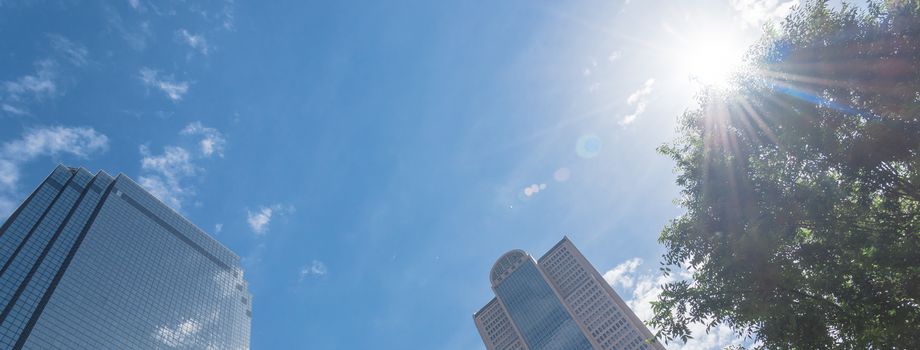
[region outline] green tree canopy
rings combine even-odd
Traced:
[[[770,349],[880,348],[920,349],[920,2],[895,1],[871,4],[863,11],[847,6],[833,10],[825,1],[809,2],[797,9],[753,48],[747,60],[751,68],[738,76],[731,92],[707,90],[699,96],[699,107],[682,115],[677,140],[658,149],[676,162],[677,183],[683,189],[678,201],[687,211],[664,228],[659,241],[666,247],[662,270],[668,274],[673,267],[690,270],[693,278],[664,284],[651,324],[660,330],[658,336],[671,341],[689,337],[688,323],[726,324]]]

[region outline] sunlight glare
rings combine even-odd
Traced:
[[[684,60],[685,70],[691,81],[706,86],[721,88],[727,86],[734,72],[740,69],[746,45],[729,34],[710,32],[691,36],[686,44]]]

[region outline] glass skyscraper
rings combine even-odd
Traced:
[[[83,169],[58,166],[0,227],[0,349],[249,349],[251,298],[239,264],[239,257],[123,175],[113,177],[101,171],[94,175]]]
[[[522,250],[513,250],[500,257],[494,265],[490,275],[492,288],[496,296],[473,316],[478,330],[488,350],[605,350],[624,349],[633,350],[664,349],[659,342],[646,342],[653,337],[647,328],[577,249],[568,238],[564,238],[537,261]]]

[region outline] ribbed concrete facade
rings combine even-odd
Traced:
[[[645,342],[653,336],[647,328],[570,241],[566,236],[536,262],[529,254],[519,250],[510,251],[498,259],[491,272],[490,277],[496,297],[474,315],[474,321],[488,350],[515,350],[519,349],[538,350],[562,349],[573,350],[581,349],[602,350],[625,349],[629,350],[664,349],[659,342]]]

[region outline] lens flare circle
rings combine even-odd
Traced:
[[[587,134],[589,135],[584,135],[579,138],[576,143],[576,154],[580,157],[586,159],[594,158],[599,154],[601,150],[603,145],[601,139],[597,135],[591,134]]]
[[[554,172],[553,176],[555,181],[559,182],[563,182],[567,181],[570,177],[571,175],[571,171],[566,167],[561,167]]]

